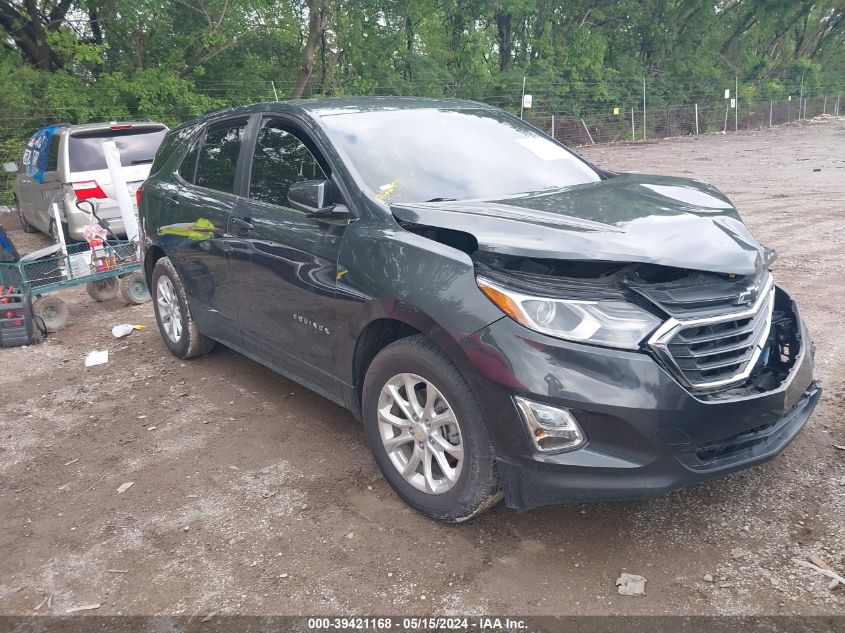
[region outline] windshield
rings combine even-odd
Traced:
[[[114,140],[120,153],[122,167],[129,167],[134,165],[151,164],[167,130],[164,126],[134,126],[128,129],[118,130],[107,129],[75,133],[70,136],[68,149],[69,153],[70,171],[77,172],[108,169],[102,147],[102,141]]]
[[[379,199],[389,203],[487,198],[599,181],[599,175],[579,158],[517,119],[501,111],[478,109],[402,109],[330,114],[321,116],[334,143],[344,151],[367,185]]]

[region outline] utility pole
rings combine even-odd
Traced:
[[[738,117],[739,104],[738,81],[738,77],[735,76],[735,132],[739,131],[738,130]]]

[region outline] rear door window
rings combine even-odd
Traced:
[[[75,172],[103,170],[108,169],[102,149],[102,141],[114,140],[120,153],[122,166],[127,167],[152,163],[167,130],[164,126],[140,126],[134,125],[126,129],[108,129],[78,132],[70,135],[68,141],[70,171]]]
[[[229,121],[209,127],[201,147],[196,171],[195,184],[207,188],[223,192],[231,193],[235,192],[235,178],[238,159],[247,124],[245,120]]]

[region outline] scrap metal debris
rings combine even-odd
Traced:
[[[618,592],[620,595],[631,596],[645,596],[645,585],[647,581],[643,576],[625,573],[623,572],[616,581],[616,585],[618,588]]]
[[[74,607],[66,610],[65,613],[68,614],[76,612],[90,610],[99,609],[101,605],[100,603],[94,603],[90,604],[82,605],[78,607]]]
[[[832,579],[833,582],[831,582],[828,588],[832,590],[840,583],[845,584],[845,577],[842,576],[834,572],[828,568],[826,569],[809,561],[793,558],[792,561],[798,565],[815,571]],[[825,563],[819,559],[815,559],[823,563],[827,567],[826,563]]]

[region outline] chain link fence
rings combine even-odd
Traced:
[[[792,100],[740,102],[732,109],[730,102],[722,103],[675,105],[643,109],[642,104],[626,108],[616,108],[610,111],[595,111],[576,116],[542,110],[526,110],[523,115],[525,119],[563,143],[572,146],[618,142],[633,142],[691,135],[756,130],[792,123],[825,115],[840,116],[840,108],[845,106],[845,102],[836,96],[821,96]]]
[[[553,87],[543,90],[532,89],[532,108],[521,108],[522,96],[521,88],[481,90],[443,86],[442,93],[449,96],[467,97],[509,110],[569,146],[619,142],[639,142],[663,138],[703,134],[755,130],[793,123],[823,115],[845,116],[845,93],[771,100],[745,101],[739,99],[732,104],[730,98],[679,105],[650,105],[648,93],[644,110],[642,100],[628,105],[587,107],[570,105],[576,103],[577,92],[569,94],[569,102],[562,102],[553,95]],[[35,102],[28,112],[0,113],[0,164],[20,162],[26,141],[38,128],[54,122],[86,123],[65,115],[72,110],[52,109]],[[214,87],[215,96],[225,96],[229,102],[253,101],[274,99],[276,86],[268,84],[246,90],[241,86]],[[0,174],[0,205],[12,207],[15,174],[3,170]],[[389,88],[373,88],[371,94],[398,94]],[[174,112],[170,118],[174,120],[187,120],[191,115]],[[125,118],[125,113],[115,113],[114,119]],[[238,94],[257,98],[238,98]]]

